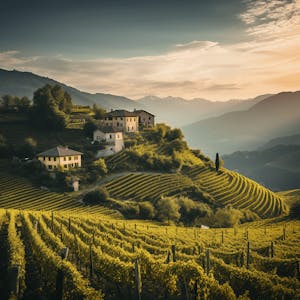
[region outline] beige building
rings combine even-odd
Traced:
[[[93,140],[104,144],[105,149],[99,150],[97,154],[97,157],[101,157],[108,156],[121,151],[125,148],[124,147],[123,132],[110,126],[111,127],[101,127],[95,130],[93,134]]]
[[[112,127],[117,130],[119,130],[125,133],[136,132],[139,130],[139,119],[138,115],[134,112],[130,112],[125,110],[113,110],[105,115],[104,119],[102,121],[103,125]]]
[[[59,169],[65,170],[65,171],[69,170],[73,168],[77,168],[81,167],[81,157],[83,153],[67,148],[69,147],[58,146],[57,147],[47,150],[38,154],[37,155],[38,160],[45,165],[48,170],[51,171]]]
[[[154,127],[155,123],[155,116],[152,114],[144,110],[134,110],[134,112],[139,118],[139,126],[142,128],[147,128]]]

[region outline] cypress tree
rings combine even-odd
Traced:
[[[220,154],[216,153],[215,166],[217,173],[219,171],[220,163],[219,159],[219,155]]]

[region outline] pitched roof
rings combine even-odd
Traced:
[[[105,114],[107,115],[105,116],[112,117],[135,117],[138,115],[134,112],[130,112],[126,110],[114,110]]]
[[[105,133],[111,133],[122,132],[122,130],[114,128],[115,127],[109,126],[100,126],[94,131],[99,130]]]
[[[45,151],[38,154],[37,155],[37,156],[41,156],[58,157],[68,156],[77,155],[81,155],[84,153],[76,151],[68,148],[69,147],[58,146],[54,148],[52,148],[50,149]]]
[[[138,114],[139,113],[144,112],[152,116],[156,116],[152,114],[147,111],[143,110],[135,110],[134,112]]]

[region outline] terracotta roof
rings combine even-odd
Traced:
[[[152,116],[156,116],[152,114],[147,111],[143,110],[135,110],[134,112],[138,114],[139,113],[144,112]]]
[[[113,110],[113,111],[106,113],[106,115],[104,116],[111,117],[135,117],[138,115],[134,112],[130,112],[126,110]]]
[[[99,130],[105,133],[111,133],[122,132],[122,130],[114,128],[115,127],[109,126],[100,126],[94,131]]]
[[[52,148],[50,149],[45,151],[38,154],[36,155],[39,156],[44,156],[55,157],[59,157],[75,155],[82,155],[83,153],[67,148],[69,147],[58,146],[54,148]]]

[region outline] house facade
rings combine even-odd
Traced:
[[[95,130],[93,134],[93,140],[104,144],[105,149],[99,150],[97,154],[97,157],[102,157],[114,154],[115,153],[122,151],[124,149],[124,145],[123,132],[110,126],[105,126],[107,127],[101,127]]]
[[[152,114],[144,110],[134,110],[134,112],[139,118],[139,126],[142,128],[149,128],[154,127],[155,123],[155,116]]]
[[[58,146],[57,147],[47,150],[38,154],[37,155],[37,159],[46,166],[47,170],[52,171],[60,169],[66,171],[74,168],[78,168],[81,167],[81,160],[83,153],[67,148],[69,147]]]
[[[130,112],[126,110],[113,110],[105,115],[104,119],[102,121],[103,125],[107,127],[111,127],[117,130],[121,131],[125,133],[138,132],[139,128],[139,119],[138,115],[134,112]]]

